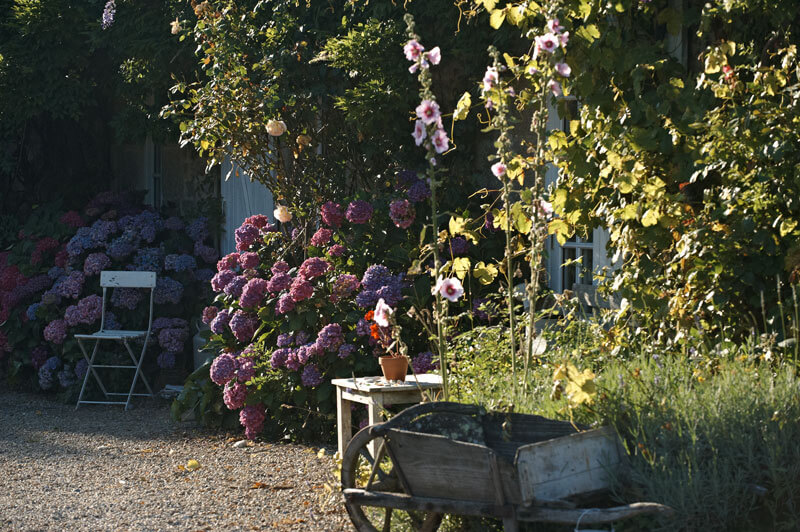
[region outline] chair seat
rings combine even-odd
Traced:
[[[102,330],[92,334],[76,334],[74,338],[89,339],[115,339],[117,340],[144,337],[147,333],[147,331],[137,331],[115,330]]]

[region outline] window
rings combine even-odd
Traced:
[[[561,258],[560,262],[561,266],[561,283],[560,290],[572,290],[575,284],[593,284],[593,270],[594,266],[593,253],[594,245],[591,236],[587,239],[575,236],[560,246]]]

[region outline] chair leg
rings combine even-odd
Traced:
[[[123,340],[123,342],[132,359],[136,365],[136,369],[126,403],[125,407],[126,411],[130,409],[130,402],[134,392],[136,383],[140,376],[142,380],[151,396],[155,396],[145,376],[141,372],[141,367],[147,347],[147,343],[144,344],[138,360],[136,358],[130,346],[127,341]]]
[[[78,409],[81,403],[89,377],[90,372],[94,376],[100,387],[105,397],[108,399],[109,395],[98,374],[94,367],[94,362],[99,347],[100,339],[97,339],[93,348],[91,357],[90,358],[83,345],[80,338],[78,338],[77,341],[81,351],[88,363],[87,370],[76,407],[76,411]]]

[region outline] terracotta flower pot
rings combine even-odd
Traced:
[[[384,376],[386,380],[397,381],[405,381],[405,377],[408,369],[409,359],[405,356],[396,357],[388,356],[383,356],[378,359]]]

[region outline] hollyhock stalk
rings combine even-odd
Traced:
[[[437,195],[438,183],[436,177],[436,162],[437,150],[431,142],[421,142],[425,147],[427,151],[428,168],[426,173],[430,188],[431,222],[432,229],[434,266],[433,277],[434,281],[439,279],[442,264],[438,249],[438,214]],[[437,349],[439,356],[439,365],[442,378],[443,401],[449,400],[449,391],[447,369],[447,358],[445,338],[446,333],[444,320],[446,307],[440,294],[437,290],[434,296],[434,314],[437,331]],[[435,96],[432,89],[432,80],[429,67],[424,67],[425,55],[420,53],[416,59],[415,64],[421,66],[418,70],[418,79],[421,86],[419,94],[421,101],[435,101]],[[415,33],[415,26],[412,14],[406,14],[404,18],[407,25],[407,33],[411,42],[419,43],[419,37]],[[428,125],[427,138],[431,139],[434,133],[439,129],[439,125],[435,122]],[[440,59],[437,52],[436,63]]]

